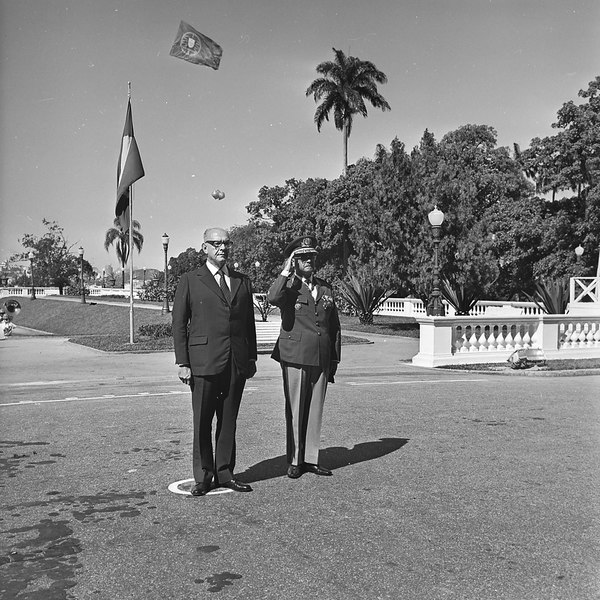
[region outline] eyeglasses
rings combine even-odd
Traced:
[[[205,240],[205,243],[209,244],[215,248],[219,248],[225,246],[223,247],[229,248],[233,246],[233,242],[230,240]]]

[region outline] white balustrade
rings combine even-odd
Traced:
[[[515,302],[493,301],[481,300],[471,310],[471,316],[482,316],[502,314],[503,315],[536,315],[542,312],[540,308],[533,302]],[[388,298],[375,313],[376,315],[389,316],[395,316],[418,317],[426,314],[426,306],[421,299],[413,298]],[[455,310],[444,301],[447,316],[455,316]]]
[[[529,359],[588,358],[600,358],[600,311],[595,316],[563,315],[549,315],[491,316],[435,317],[427,316],[418,318],[420,329],[419,353],[412,359],[414,365],[430,367],[465,363],[469,364],[503,362],[516,350],[524,350]]]

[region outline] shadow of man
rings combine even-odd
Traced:
[[[351,449],[343,447],[330,447],[320,451],[320,462],[329,469],[334,470],[357,463],[379,458],[396,451],[410,441],[404,438],[382,438],[378,441],[358,443]],[[242,473],[238,474],[242,481],[251,483],[284,476],[286,475],[288,466],[286,456],[282,455],[262,461],[250,467]]]

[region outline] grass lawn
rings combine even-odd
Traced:
[[[594,358],[588,359],[564,359],[545,361],[532,361],[530,369],[515,370],[514,373],[525,372],[529,370],[546,371],[563,371],[587,369],[600,369],[600,359]],[[505,370],[510,367],[507,363],[489,363],[465,365],[449,365],[439,368],[446,369],[481,371],[496,370]]]
[[[173,350],[173,341],[171,337],[152,338],[140,335],[138,331],[141,325],[171,324],[171,314],[162,315],[160,310],[153,309],[136,302],[134,310],[134,344],[129,343],[129,301],[108,300],[119,304],[101,304],[89,299],[85,303],[56,298],[39,298],[33,301],[27,298],[15,298],[20,302],[22,309],[13,321],[17,327],[22,326],[69,338],[72,342],[105,351],[120,352],[134,352],[138,353]],[[368,343],[368,340],[354,336],[343,336],[342,344]],[[272,345],[259,345],[259,351],[271,350]],[[0,298],[0,305],[10,298]],[[159,302],[154,306],[162,306]]]
[[[342,331],[347,330],[386,335],[396,335],[406,337],[419,338],[420,329],[418,324],[414,318],[397,316],[374,316],[374,322],[370,325],[364,325],[360,323],[357,317],[344,315],[340,315],[340,319]]]

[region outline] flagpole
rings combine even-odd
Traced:
[[[130,207],[129,205],[130,213],[129,236],[130,283],[130,344],[134,344],[134,314],[133,291],[133,275],[134,271],[133,260],[134,253],[133,238],[133,205],[134,187],[133,183],[130,187]]]
[[[130,280],[130,297],[129,301],[130,309],[129,313],[130,331],[130,344],[134,344],[134,314],[133,291],[133,275],[134,271],[133,260],[134,253],[133,238],[133,211],[134,189],[134,185],[132,184],[129,189],[129,240]],[[131,82],[128,82],[128,102],[130,101],[131,95]]]

